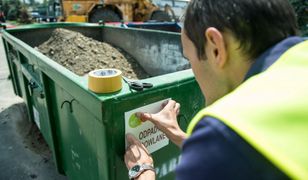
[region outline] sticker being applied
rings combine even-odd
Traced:
[[[125,134],[129,133],[133,135],[148,149],[149,153],[152,153],[160,149],[169,144],[169,140],[165,134],[165,133],[161,132],[153,123],[149,121],[143,122],[134,114],[138,112],[156,113],[160,111],[162,103],[166,102],[169,99],[166,99],[135,109],[128,112],[125,112]]]

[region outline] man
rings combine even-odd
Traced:
[[[191,64],[193,72],[206,100],[207,107],[198,113],[189,126],[186,134],[179,128],[176,118],[180,108],[179,104],[172,100],[168,102],[160,112],[155,114],[143,113],[137,114],[143,121],[148,120],[152,122],[167,135],[170,140],[182,148],[182,158],[176,170],[176,179],[286,179],[290,178],[301,179],[308,179],[308,108],[308,41],[296,36],[298,32],[294,13],[287,0],[192,0],[187,9],[181,36],[184,54]],[[130,145],[125,155],[125,162],[130,172],[138,171],[130,177],[137,179],[155,179],[155,172],[151,170],[152,159],[145,147],[132,136],[127,134],[127,139]],[[144,170],[139,170],[137,164],[146,164]]]

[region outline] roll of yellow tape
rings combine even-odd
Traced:
[[[122,86],[122,73],[120,70],[116,69],[97,69],[99,70],[94,70],[88,73],[88,88],[92,91],[96,93],[110,93],[115,92],[121,90]]]

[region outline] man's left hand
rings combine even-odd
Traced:
[[[125,159],[125,163],[128,169],[128,170],[138,164],[153,164],[153,160],[151,156],[148,151],[143,144],[136,139],[133,135],[129,134],[127,134],[126,139],[127,137],[128,147],[126,151],[124,159]],[[146,170],[140,175],[136,178],[134,179],[142,180],[140,179],[145,179],[149,180],[151,179],[155,179],[155,174],[154,172],[150,170]]]

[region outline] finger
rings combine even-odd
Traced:
[[[127,150],[124,157],[125,163],[128,169],[132,168],[130,167],[137,163],[137,161],[132,152],[130,151],[132,150],[128,150],[128,152]]]
[[[176,103],[175,107],[175,111],[177,115],[179,114],[180,110],[180,104],[178,103]]]
[[[138,159],[142,158],[141,157],[141,154],[136,144],[134,144],[130,146],[130,150],[135,158]]]
[[[127,162],[130,161],[136,162],[137,160],[132,151],[131,148],[128,148],[128,149],[125,154],[125,158],[127,159]]]
[[[150,153],[149,153],[147,148],[141,143],[140,144],[139,148],[141,149],[140,153],[143,155],[141,156],[146,155],[150,155]]]
[[[151,120],[152,118],[152,114],[148,113],[137,112],[136,114],[135,112],[136,117],[137,117],[143,122],[148,121],[146,120]]]
[[[175,107],[176,101],[172,100],[169,100],[168,103],[164,108],[165,109],[171,109]]]
[[[180,113],[180,109],[179,108],[176,112],[177,117]]]
[[[159,120],[160,120],[158,115],[157,114],[143,113],[136,113],[136,116],[139,117],[139,118],[142,122],[149,121],[155,124],[156,126],[158,122],[159,124]]]
[[[129,132],[126,136],[127,141],[129,145],[139,145],[142,144],[138,141],[140,140],[138,140],[131,134]]]
[[[146,147],[138,140],[132,135],[128,133],[126,136],[127,140],[130,145],[134,144],[139,147],[143,149],[143,150],[146,154],[150,154],[149,153]]]
[[[175,109],[176,110],[180,108],[180,104],[178,103],[176,103],[174,107]]]
[[[131,153],[132,152],[134,157],[135,157],[137,163],[142,163],[142,161],[146,160],[150,158],[151,158],[151,157],[148,152],[146,148],[142,145],[143,146],[139,146],[133,145],[131,149]]]

